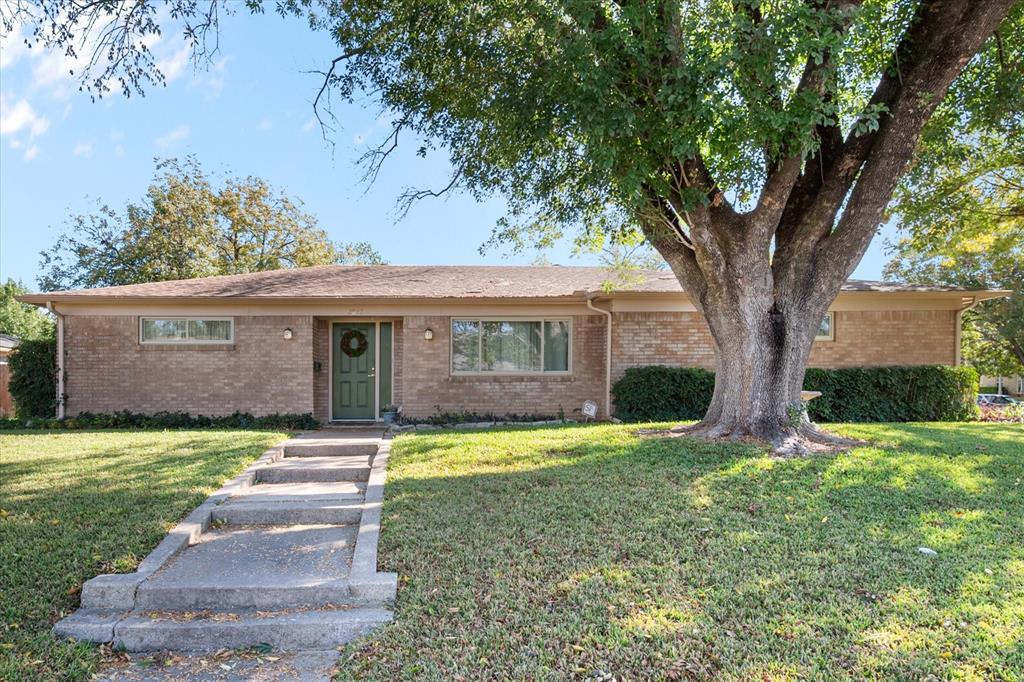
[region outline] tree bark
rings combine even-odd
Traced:
[[[807,420],[800,394],[806,365],[816,333],[831,302],[864,254],[880,222],[898,180],[915,149],[923,127],[957,75],[1009,11],[1013,0],[923,0],[878,84],[871,103],[885,108],[873,133],[843,137],[835,126],[818,131],[822,144],[808,159],[798,152],[771,162],[755,209],[740,214],[728,203],[700,156],[680,160],[665,170],[666,176],[678,178],[679,194],[659,197],[648,191],[649,209],[640,219],[647,240],[662,254],[709,325],[716,351],[716,382],[711,404],[703,420],[688,432],[709,437],[754,438],[770,442],[778,452],[799,453],[819,444],[851,443],[819,430]],[[819,88],[821,63],[809,61],[800,87]],[[682,189],[700,188],[707,202],[683,211]]]

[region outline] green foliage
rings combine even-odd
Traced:
[[[899,240],[889,246],[894,259],[886,266],[886,277],[917,283],[952,285],[974,288],[999,288],[1014,291],[1012,298],[986,302],[965,315],[963,358],[985,375],[1011,375],[1024,373],[1024,134],[1024,3],[1018,3],[999,31],[956,82],[926,128],[914,162],[897,189],[891,210],[901,231]]]
[[[843,422],[960,421],[975,418],[977,414],[978,373],[972,368],[937,366],[892,367],[829,369],[810,368],[806,371],[804,386],[806,390],[822,391],[822,396],[807,403],[808,416],[814,421]],[[614,384],[612,391],[618,418],[630,421],[694,420],[702,417],[710,403],[714,387],[714,373],[702,369],[649,366],[627,369],[625,375]]]
[[[14,401],[16,414],[20,418],[53,418],[57,407],[56,384],[56,340],[51,337],[24,339],[9,357],[10,378],[9,389]]]
[[[191,156],[182,163],[174,159],[157,161],[155,178],[141,202],[129,204],[123,214],[103,204],[94,213],[73,216],[69,229],[50,250],[43,252],[39,285],[44,290],[107,286],[338,263],[366,264],[382,262],[380,255],[367,243],[334,244],[312,215],[305,212],[300,202],[269,186],[264,180],[254,177],[229,177],[219,186]]]
[[[660,421],[677,419],[690,420],[700,419],[708,408],[714,388],[714,373],[700,368],[676,368],[661,366],[646,366],[627,369],[623,377],[613,384],[612,393],[616,415],[622,419],[630,421]]]
[[[848,368],[830,370],[814,368],[807,369],[804,384],[806,390],[822,391],[822,396],[808,403],[809,416],[813,421],[836,422],[962,421],[977,418],[978,372],[970,367],[924,366]]]
[[[10,278],[0,286],[0,332],[21,339],[32,339],[52,336],[54,332],[54,324],[51,318],[35,306],[15,301],[15,296],[29,293],[28,289],[18,282]]]
[[[159,412],[152,414],[144,414],[125,411],[104,414],[84,413],[62,419],[52,418],[52,411],[48,414],[20,415],[18,419],[0,420],[0,429],[53,429],[62,430],[135,428],[140,429],[175,429],[214,428],[276,430],[316,430],[320,423],[310,414],[273,414],[256,417],[248,413],[236,412],[230,415],[214,417],[178,412]]]

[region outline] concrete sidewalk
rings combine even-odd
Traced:
[[[134,664],[108,673],[126,679],[221,679],[236,668],[222,662],[206,671],[209,653],[257,646],[273,648],[272,661],[263,656],[255,670],[252,656],[238,653],[241,679],[318,679],[329,672],[322,663],[340,645],[364,635],[391,621],[397,576],[376,572],[381,503],[390,443],[379,429],[318,431],[295,438],[274,447],[191,513],[140,565],[137,573],[99,576],[82,586],[82,609],[56,624],[54,634],[97,642],[111,642],[115,648],[133,652],[169,651],[208,654],[177,659],[173,667],[191,666],[202,676],[145,677],[170,673],[165,667]],[[297,670],[285,671],[282,652],[321,652],[287,656],[287,661],[304,662]],[[270,677],[278,667],[283,669],[280,678]]]

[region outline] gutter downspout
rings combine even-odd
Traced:
[[[62,420],[65,416],[65,378],[64,355],[64,316],[57,311],[52,301],[47,301],[46,308],[56,317],[56,344],[57,366],[57,401],[56,417]]]
[[[962,366],[962,320],[963,314],[977,306],[981,301],[976,297],[971,297],[972,302],[968,305],[957,310],[956,315],[955,338],[955,357],[954,366]]]
[[[610,419],[612,416],[612,409],[610,395],[611,377],[612,335],[612,312],[599,308],[593,305],[593,299],[597,294],[590,292],[586,292],[586,304],[589,309],[602,314],[606,316],[606,340],[605,385],[605,400],[606,416]]]

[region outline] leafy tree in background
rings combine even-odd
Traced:
[[[641,235],[657,249],[709,323],[716,350],[716,384],[710,407],[696,435],[766,438],[785,451],[832,439],[805,421],[793,423],[812,341],[827,308],[868,247],[927,122],[965,66],[973,62],[989,80],[1014,79],[993,54],[1022,40],[1022,3],[1007,0],[683,0],[655,2],[423,2],[419,0],[285,0],[277,11],[303,16],[313,30],[327,32],[339,44],[313,106],[320,113],[331,94],[350,100],[371,92],[394,118],[394,130],[367,159],[371,179],[404,135],[423,138],[422,154],[441,148],[449,157],[455,173],[437,187],[406,192],[403,203],[459,189],[480,197],[500,192],[511,208],[494,233],[496,241],[513,241],[524,231],[551,237],[602,232],[621,242]],[[127,94],[162,79],[143,38],[160,32],[160,10],[186,24],[185,34],[202,58],[221,5],[184,0],[81,3],[74,0],[13,1],[5,12],[5,24],[26,23],[34,40],[69,53],[87,43],[94,57],[81,82],[97,95],[117,86]],[[251,0],[249,10],[263,12],[263,3]],[[970,110],[947,125],[962,126]]]
[[[53,320],[36,306],[25,304],[15,300],[15,296],[29,293],[28,289],[19,282],[10,278],[0,286],[0,332],[23,340],[53,337],[54,328]]]
[[[891,211],[901,231],[899,239],[889,246],[894,259],[886,266],[886,276],[910,282],[1013,290],[1011,298],[986,301],[964,315],[963,351],[965,360],[986,375],[1024,375],[1024,42],[998,32],[993,47],[967,66],[925,129],[915,159],[897,189]]]
[[[123,213],[101,204],[94,213],[73,216],[68,229],[52,248],[42,253],[40,287],[45,290],[118,285],[336,263],[365,264],[382,262],[380,256],[368,243],[334,244],[314,217],[303,211],[301,203],[270,187],[263,179],[229,177],[218,187],[193,157],[182,162],[172,159],[157,161],[155,178],[141,202],[129,204]]]

